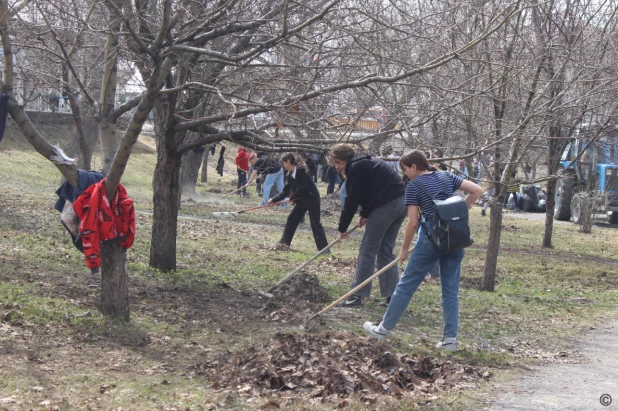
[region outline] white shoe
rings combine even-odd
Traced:
[[[442,338],[444,339],[436,344],[436,348],[437,348],[452,352],[456,351],[457,347],[457,345],[456,338]]]
[[[388,335],[389,331],[382,326],[381,322],[379,323],[373,323],[368,321],[364,323],[363,327],[365,331],[377,338],[382,340],[386,339],[387,335]]]

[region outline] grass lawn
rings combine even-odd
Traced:
[[[603,318],[614,317],[617,301],[618,230],[595,227],[592,234],[580,234],[576,225],[555,225],[553,250],[542,249],[543,223],[505,216],[495,293],[480,292],[489,221],[473,209],[471,220],[475,246],[467,250],[463,265],[460,298],[460,351],[450,356],[433,349],[441,334],[440,284],[434,279],[422,285],[388,343],[378,343],[363,336],[362,321],[380,318],[384,311],[376,286],[373,297],[361,309],[334,309],[314,333],[305,333],[299,326],[325,303],[290,296],[270,302],[255,292],[267,288],[317,252],[308,225],[301,226],[288,253],[271,249],[281,236],[287,213],[277,209],[261,210],[230,219],[215,219],[211,212],[241,209],[259,204],[258,197],[217,199],[217,193],[235,189],[230,158],[223,178],[209,170],[210,182],[198,183],[196,196],[183,199],[179,220],[176,273],[162,273],[149,268],[152,201],[151,177],[156,156],[146,149],[132,155],[122,182],[136,203],[138,232],[133,248],[129,250],[131,322],[126,324],[104,318],[97,312],[101,280],[87,271],[82,255],[74,249],[53,208],[60,177],[55,167],[11,136],[0,144],[0,410],[103,410],[320,409],[473,409],[481,407],[494,381],[511,377],[518,366],[535,363],[579,360],[574,345],[578,334]],[[396,356],[399,366],[412,357],[419,368],[427,357],[445,377],[418,378],[401,392],[387,381],[371,393],[329,396],[314,390],[338,387],[333,377],[318,376],[272,390],[257,389],[255,384],[275,384],[284,372],[294,373],[291,363],[271,372],[263,355],[275,358],[297,346],[317,363],[344,359],[337,367],[349,366],[341,378],[360,378],[363,367],[375,367],[383,352]],[[333,300],[349,290],[361,231],[333,249],[334,258],[320,258],[304,271],[315,276]],[[322,219],[329,239],[334,239],[338,215],[336,209]],[[377,377],[400,372],[395,367],[376,369]],[[352,364],[359,358],[369,361],[354,371]],[[153,147],[152,141],[144,137],[143,146]],[[336,366],[324,364],[331,374]]]

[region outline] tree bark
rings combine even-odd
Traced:
[[[178,153],[176,135],[173,130],[175,124],[172,116],[175,100],[162,97],[157,99],[154,121],[154,126],[157,154],[157,161],[153,178],[153,218],[149,265],[165,272],[176,270],[176,248],[177,226],[180,192],[180,179],[181,157]]]
[[[203,159],[201,171],[201,182],[206,183],[207,183],[208,179],[208,161],[210,153],[210,147],[212,146],[208,145],[210,146],[206,146],[206,150],[204,154]]]
[[[176,270],[176,244],[177,230],[178,200],[180,193],[180,175],[181,157],[174,153],[170,153],[163,149],[157,143],[157,154],[158,158],[153,179],[153,221],[149,265],[165,272]]]
[[[501,237],[503,213],[504,195],[502,192],[496,199],[496,203],[492,204],[490,215],[490,229],[484,269],[484,273],[481,290],[493,292],[495,289],[495,280]]]
[[[120,29],[121,19],[114,7],[109,7],[109,11],[110,29],[107,35],[105,50],[105,61],[102,84],[101,97],[101,109],[99,125],[99,133],[101,152],[101,167],[105,175],[109,171],[118,147],[118,141],[116,135],[116,125],[114,120],[110,120],[109,116],[113,109],[115,104],[117,80],[118,37],[118,33]],[[120,10],[123,5],[122,0],[112,0]]]
[[[553,248],[552,242],[553,228],[554,215],[555,199],[556,180],[549,180],[547,184],[546,197],[546,216],[544,229],[543,244],[543,248]]]
[[[84,130],[84,126],[82,118],[81,109],[78,101],[69,83],[69,69],[65,66],[63,69],[63,79],[64,85],[63,89],[68,97],[68,102],[72,112],[76,129],[76,133],[80,154],[79,162],[82,168],[86,170],[91,170],[92,149],[92,145],[89,145]]]
[[[556,179],[548,180],[547,186],[546,199],[546,215],[543,240],[543,247],[548,248],[553,248],[552,241],[555,200]],[[567,144],[563,141],[559,140],[560,127],[556,126],[552,126],[549,131],[548,158],[548,175],[551,176],[557,173],[560,159],[563,151]]]
[[[187,194],[191,195],[196,193],[196,184],[198,179],[200,166],[201,166],[204,154],[204,150],[197,153],[192,150],[188,150],[182,157],[181,175],[182,189],[182,194]],[[186,141],[189,142],[195,138],[195,135],[190,135]],[[194,132],[189,134],[195,134]]]
[[[101,243],[101,259],[102,257],[101,274],[102,278],[101,285],[101,310],[104,315],[115,317],[119,317],[126,321],[130,319],[129,301],[128,292],[128,274],[126,264],[126,250],[116,242],[111,243]]]
[[[101,169],[105,175],[110,170],[118,145],[116,133],[116,124],[107,120],[107,118],[103,118],[98,124],[101,153]]]

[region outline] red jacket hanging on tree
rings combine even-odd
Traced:
[[[120,245],[126,249],[131,248],[135,234],[135,213],[133,200],[128,197],[125,188],[119,183],[111,204],[108,200],[104,185],[106,178],[90,186],[73,202],[73,207],[80,220],[80,232],[82,236],[83,248],[88,268],[96,268],[101,265],[100,250],[100,241],[120,240]]]

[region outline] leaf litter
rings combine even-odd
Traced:
[[[321,286],[317,277],[313,274],[301,273],[292,277],[273,292],[274,298],[268,300],[262,310],[262,319],[267,322],[276,323],[276,322],[287,323],[301,323],[311,314],[317,309],[317,304],[330,302],[332,299],[329,293]]]
[[[270,396],[277,393],[288,398],[312,398],[323,401],[338,402],[352,397],[367,403],[373,403],[381,396],[396,397],[418,397],[420,401],[438,392],[473,386],[477,380],[490,378],[491,374],[484,368],[459,363],[455,360],[399,353],[387,343],[348,333],[335,332],[317,335],[288,333],[278,333],[264,343],[235,352],[229,351],[217,354],[210,354],[191,369],[197,374],[206,376],[215,389],[234,390],[241,396]]]

